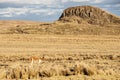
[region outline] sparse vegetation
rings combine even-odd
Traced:
[[[7,79],[23,79],[28,80],[26,79],[51,80],[120,80],[120,25],[120,18],[111,14],[108,13],[98,8],[90,6],[81,6],[76,7],[72,7],[65,10],[62,15],[57,22],[49,23],[32,22],[24,21],[0,21],[0,79],[6,80]],[[36,63],[31,64],[30,59],[31,56],[37,56],[33,58],[36,59],[40,61],[39,57],[43,56],[44,54],[44,60],[40,64]]]
[[[90,35],[92,36],[84,35],[79,36],[69,35],[64,36],[58,35],[49,35],[29,34],[14,34],[10,35],[2,34],[4,35],[0,35],[0,44],[1,42],[0,49],[0,72],[1,70],[0,77],[2,79],[33,79],[54,80],[66,80],[64,79],[71,80],[81,79],[85,80],[88,79],[92,80],[103,79],[109,80],[111,79],[115,80],[116,79],[120,79],[120,72],[119,68],[120,52],[119,53],[120,47],[119,43],[120,41],[120,37],[118,36],[100,36]],[[46,60],[44,61],[40,64],[35,64],[31,67],[29,59],[32,55],[40,57],[44,55]]]
[[[45,77],[49,77],[60,76],[65,76],[78,75],[82,74],[85,75],[90,76],[95,74],[96,73],[98,72],[94,69],[93,71],[93,68],[89,68],[89,67],[82,64],[77,64],[71,67],[68,67],[70,66],[65,64],[63,65],[56,64],[50,63],[49,63],[47,64],[36,65],[36,64],[32,66],[23,66],[21,65],[14,68],[7,69],[7,71],[3,74],[5,75],[4,78],[11,79],[35,79],[33,78],[37,79]]]

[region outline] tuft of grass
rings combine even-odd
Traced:
[[[91,69],[89,66],[82,63],[78,64],[76,64],[72,66],[66,65],[67,66],[61,65],[59,65],[49,64],[49,68],[46,64],[46,66],[42,65],[24,66],[20,66],[13,68],[9,68],[7,72],[3,75],[6,75],[1,78],[11,79],[37,79],[45,77],[60,76],[69,76],[76,75],[80,75],[80,74],[89,76],[93,75],[97,73],[97,69],[96,71],[93,67]]]

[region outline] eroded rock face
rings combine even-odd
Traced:
[[[76,7],[71,7],[64,10],[60,18],[59,17],[59,21],[66,22],[73,22],[74,21],[80,23],[84,20],[88,22],[86,23],[98,25],[102,25],[110,23],[120,24],[120,18],[113,15],[99,8],[90,6],[78,6]]]

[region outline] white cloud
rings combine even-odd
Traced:
[[[0,11],[0,15],[7,14],[10,12],[2,11],[1,13]]]
[[[72,1],[70,2],[82,2],[95,3],[100,3],[104,1],[105,0],[61,0],[62,3],[68,2]]]
[[[35,8],[32,9],[28,12],[33,14],[46,16],[55,15],[57,13],[62,11],[62,9],[33,9]]]
[[[46,5],[55,3],[55,2],[59,0],[46,0],[48,1],[44,0],[0,0],[0,3],[5,2],[13,3],[22,4],[46,4]]]
[[[0,12],[0,15],[2,15],[2,17],[12,17],[12,14],[8,12],[4,11],[2,12]]]
[[[30,8],[24,7],[22,8],[8,8],[0,9],[0,16],[3,17],[13,17],[23,15],[31,14],[35,15],[39,15],[42,16],[40,15],[45,16],[55,15],[57,13],[62,11],[62,9],[46,9],[34,8]]]
[[[34,13],[32,14],[37,13],[43,13],[48,11],[44,9],[32,9],[31,8],[30,13]]]
[[[45,16],[49,11],[46,9],[35,9],[33,8],[29,10],[30,15],[31,14],[40,15],[44,15]]]
[[[105,0],[94,0],[93,3],[100,3],[104,1]]]
[[[32,1],[28,0],[22,0],[24,1],[20,0],[22,4],[23,3],[34,4],[52,4],[57,0],[46,0],[48,1],[44,0],[30,0]]]
[[[20,0],[0,0],[0,2],[13,2],[18,1]]]
[[[53,15],[57,12],[53,11],[52,12],[48,12],[47,15]]]
[[[28,13],[28,9],[24,8],[3,8],[5,9],[1,9],[0,12],[0,16],[5,17],[12,17],[21,15],[25,15],[26,13],[27,11]]]
[[[11,17],[10,20],[13,16],[14,19],[17,15],[18,17],[19,15],[20,19],[25,18],[24,15],[27,16],[29,16],[29,13],[33,19],[35,14],[35,16],[38,16],[42,17],[51,16],[59,16],[59,14],[61,14],[63,10],[64,9],[71,6],[85,5],[88,4],[86,5],[91,5],[99,7],[101,7],[105,10],[109,9],[109,10],[111,9],[112,11],[113,7],[117,9],[120,7],[120,4],[116,2],[120,2],[119,1],[113,0],[114,1],[110,0],[0,0],[0,17]],[[111,4],[114,2],[115,5]],[[115,12],[118,13],[119,15],[119,12]],[[10,18],[5,18],[8,19]]]
[[[61,0],[62,3],[69,2],[69,1],[76,2],[82,2],[91,1],[89,0]]]
[[[68,0],[61,0],[62,3],[70,1]]]
[[[82,2],[91,1],[89,0],[72,0],[70,1],[77,2]]]
[[[115,7],[120,7],[120,4],[116,4]]]

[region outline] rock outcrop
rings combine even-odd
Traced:
[[[59,17],[59,21],[66,22],[73,22],[82,23],[82,21],[85,21],[90,24],[99,25],[103,25],[112,23],[116,24],[120,24],[120,18],[109,13],[99,8],[90,6],[77,6],[75,7],[71,7],[64,10],[60,18]]]

